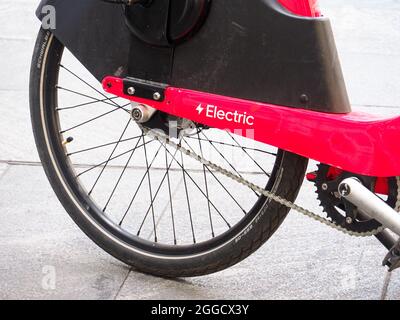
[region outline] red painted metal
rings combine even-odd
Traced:
[[[306,174],[306,179],[311,182],[315,182],[317,177],[317,173],[315,172],[311,172]]]
[[[388,195],[389,193],[390,186],[389,185],[389,179],[387,178],[378,178],[376,181],[375,185],[375,189],[374,192],[378,194],[384,195]]]
[[[167,113],[194,121],[215,128],[226,129],[241,135],[254,134],[255,140],[277,147],[343,170],[363,175],[377,177],[385,177],[400,176],[400,117],[393,118],[374,116],[365,113],[331,114],[267,104],[171,87],[166,88],[164,102],[157,102],[123,94],[123,80],[115,77],[106,77],[102,83],[105,91],[136,102],[145,104]]]
[[[279,3],[287,9],[293,13],[297,14],[298,15],[312,17],[319,17],[321,16],[321,12],[318,5],[318,0],[278,0]]]
[[[383,195],[388,195],[389,193],[390,186],[389,185],[389,179],[384,177],[378,177],[375,182],[374,193],[375,193]],[[334,167],[330,167],[326,178],[327,181],[331,181],[337,179],[343,172],[343,170]],[[317,172],[315,171],[316,172],[311,172],[306,174],[306,179],[311,182],[315,182],[317,178]]]

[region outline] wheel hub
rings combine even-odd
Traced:
[[[172,138],[176,138],[188,136],[198,133],[200,127],[193,122],[187,119],[182,118],[169,115],[151,107],[146,105],[132,103],[131,117],[133,121],[144,126],[148,129],[157,130],[161,130],[165,134]]]

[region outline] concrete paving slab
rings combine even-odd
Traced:
[[[0,4],[0,38],[22,40],[33,39],[40,25],[34,13],[40,1],[30,0],[15,0],[13,1],[2,1]]]
[[[387,289],[384,293],[383,298],[386,300],[400,300],[400,293],[399,289],[400,285],[400,278],[395,274],[398,274],[398,271],[394,271],[394,272],[390,274],[389,272],[387,275]]]
[[[8,39],[0,38],[0,58],[3,63],[0,72],[1,79],[8,79],[8,81],[1,81],[0,88],[3,92],[4,90],[27,91],[28,89],[29,77],[31,61],[34,44],[34,39],[18,39],[14,38]]]
[[[325,15],[331,19],[335,37],[350,98],[352,105],[372,105],[399,106],[400,93],[398,89],[400,65],[400,35],[398,31],[400,27],[399,12],[400,6],[397,1],[389,0],[354,0],[350,1],[342,0],[321,0],[320,5]]]
[[[40,167],[12,166],[7,172],[0,187],[1,199],[0,206],[7,216],[1,224],[1,242],[0,249],[2,253],[0,281],[1,285],[1,298],[100,298],[109,299],[118,294],[118,299],[162,299],[177,298],[210,299],[221,298],[242,299],[249,298],[284,299],[337,299],[379,299],[383,285],[384,271],[379,265],[384,252],[374,239],[353,239],[292,213],[277,234],[258,252],[240,264],[228,270],[206,277],[174,281],[147,276],[132,271],[119,292],[120,288],[128,272],[128,268],[99,249],[74,225],[53,194]],[[307,203],[316,209],[312,199],[308,197],[311,187],[306,185],[300,197],[300,203]],[[52,290],[51,274],[56,273],[56,288]]]
[[[25,161],[39,161],[31,125],[28,100],[27,91],[0,91],[2,116],[0,118],[0,160]]]
[[[5,163],[0,163],[0,181],[1,179],[5,173],[8,168],[8,165]]]
[[[102,251],[85,236],[72,221],[58,202],[47,182],[41,167],[12,166],[3,178],[4,183],[0,183],[0,206],[2,213],[0,226],[0,299],[113,299],[120,287],[128,272],[128,268]]]

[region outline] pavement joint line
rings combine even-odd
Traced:
[[[361,264],[362,260],[364,257],[364,250],[362,250],[359,258],[357,262],[357,263],[358,268]]]
[[[9,166],[23,166],[42,167],[42,163],[38,161],[30,161],[8,160],[0,160],[0,164],[5,164]],[[95,164],[74,164],[76,168],[86,169],[95,166]],[[238,171],[242,174],[257,175],[264,175],[263,173],[250,171]],[[122,165],[108,165],[107,168],[114,169],[122,169],[126,167]],[[203,169],[187,169],[186,171],[194,173],[203,173]],[[128,166],[127,169],[134,169],[138,170],[147,168],[144,166]],[[152,167],[153,170],[158,171],[165,171],[165,168],[161,167],[160,168],[156,167]],[[181,168],[170,168],[170,171],[174,172],[175,171],[181,171]]]
[[[14,37],[0,36],[0,41],[18,41],[23,42],[30,41],[34,41],[34,39],[27,37]]]
[[[0,158],[0,164],[5,164],[9,166],[42,166],[41,162],[35,161],[27,161],[9,160],[1,160]]]
[[[28,90],[24,89],[8,88],[0,88],[0,92],[25,92],[25,93],[29,92]]]
[[[386,300],[387,295],[390,282],[392,274],[392,272],[387,271],[387,273],[385,277],[384,284],[382,289],[381,300]]]
[[[10,166],[6,164],[6,166],[4,170],[0,173],[0,180],[4,177],[9,170],[10,168]]]
[[[127,274],[121,284],[117,291],[117,292],[114,297],[113,300],[117,300],[119,295],[121,292],[130,274],[133,269],[134,268],[130,267],[127,273]]]

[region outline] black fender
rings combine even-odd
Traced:
[[[333,113],[346,113],[351,111],[350,105],[329,19],[324,17],[318,18],[301,17],[290,13],[275,0],[213,0],[206,20],[196,35],[183,43],[172,47],[158,47],[147,44],[132,34],[126,24],[124,12],[120,5],[110,4],[97,0],[42,0],[37,11],[38,18],[43,19],[42,7],[50,4],[56,8],[56,28],[52,31],[55,35],[100,82],[106,75],[127,76],[163,83],[173,86],[273,104]]]

